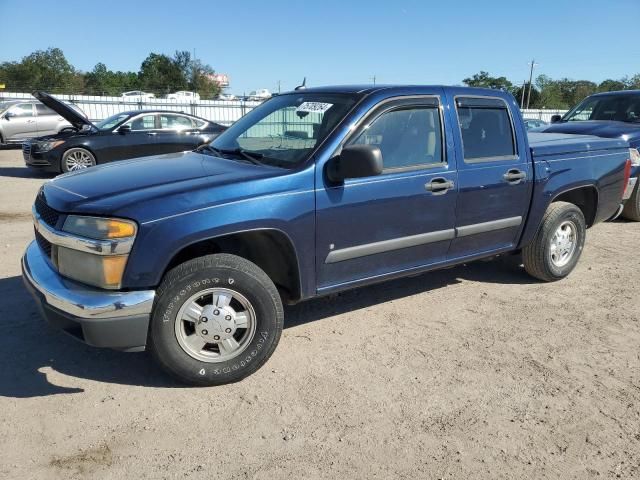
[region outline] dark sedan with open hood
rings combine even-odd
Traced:
[[[118,113],[95,124],[80,115],[70,107],[45,92],[33,92],[36,98],[70,122],[74,129],[59,134],[32,139],[23,143],[23,154],[26,165],[56,172],[66,172],[79,170],[99,164],[138,157],[191,150],[209,142],[227,128],[225,126],[194,116],[179,112],[156,110],[137,110]]]

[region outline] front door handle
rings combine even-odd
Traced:
[[[157,132],[150,132],[146,134],[149,136],[156,136],[157,134]]]
[[[503,175],[503,179],[507,182],[511,184],[519,184],[522,180],[526,179],[526,173],[517,169],[510,169]]]
[[[439,177],[433,179],[424,186],[426,190],[433,193],[434,195],[438,195],[446,193],[450,189],[454,188],[454,182],[443,177]]]

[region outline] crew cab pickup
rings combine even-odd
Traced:
[[[451,87],[403,86],[305,88],[274,97],[251,111],[211,143],[192,152],[136,159],[63,175],[44,184],[33,205],[36,238],[23,255],[23,277],[50,322],[91,345],[126,350],[150,349],[158,364],[182,381],[202,386],[238,381],[262,367],[277,346],[283,327],[283,304],[510,252],[521,255],[526,271],[541,281],[556,281],[571,273],[582,252],[587,228],[616,214],[630,175],[630,150],[625,140],[561,134],[527,134],[517,104],[509,94],[493,90]]]
[[[585,134],[609,138],[621,138],[629,143],[632,148],[632,163],[631,180],[633,184],[626,191],[622,216],[629,220],[640,221],[640,163],[640,90],[624,90],[626,91],[603,92],[589,96],[562,116],[556,114],[552,118],[552,124],[540,129],[539,131],[554,133]]]

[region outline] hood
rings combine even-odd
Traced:
[[[565,133],[572,134],[591,135],[608,138],[616,138],[620,137],[627,141],[635,143],[640,141],[640,124],[635,124],[626,122],[594,120],[589,120],[585,121],[578,121],[554,123],[538,131],[549,133]]]
[[[44,184],[43,190],[48,204],[56,210],[66,213],[86,213],[100,215],[114,215],[119,214],[143,221],[159,213],[156,209],[145,208],[151,203],[160,205],[159,209],[163,211],[185,208],[197,208],[201,197],[198,192],[206,192],[204,201],[208,203],[224,202],[233,197],[252,194],[240,184],[259,179],[281,175],[287,171],[279,168],[255,165],[236,160],[219,158],[195,152],[183,152],[116,162],[59,176]]]
[[[52,96],[42,91],[34,91],[33,96],[45,105],[53,110],[61,116],[77,129],[79,130],[86,125],[95,128],[94,124],[85,117],[64,103]]]

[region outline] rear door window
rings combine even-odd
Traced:
[[[41,116],[56,115],[55,111],[42,104],[36,104],[36,111],[38,116]]]
[[[508,160],[516,157],[516,151],[513,127],[507,104],[502,99],[485,97],[456,97],[456,104],[458,119],[462,138],[465,162],[478,162]]]
[[[192,120],[186,117],[178,115],[160,115],[161,129],[180,130],[190,129],[194,127]]]
[[[155,123],[156,115],[144,115],[139,117],[127,123],[131,126],[131,131],[142,130],[152,130],[156,128]]]

